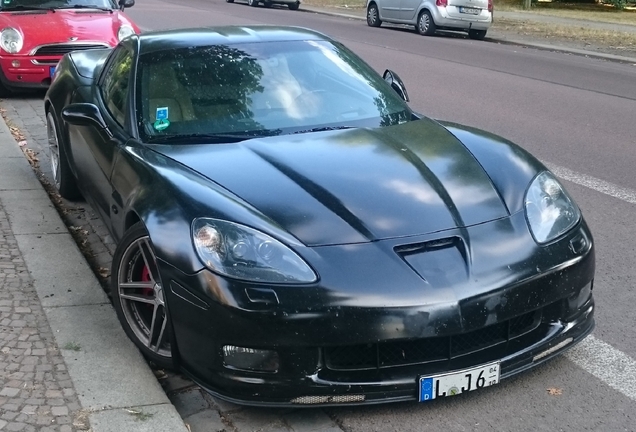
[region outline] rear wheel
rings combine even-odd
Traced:
[[[486,37],[487,30],[478,30],[470,29],[468,33],[469,38],[477,40],[482,40]]]
[[[161,281],[156,258],[150,238],[143,224],[139,222],[131,227],[125,234],[118,245],[113,258],[111,277],[111,291],[114,307],[124,330],[129,337],[146,357],[160,367],[174,369],[171,344],[172,336],[172,329],[167,311],[163,285]]]
[[[226,2],[231,3],[235,2],[233,1],[235,0],[226,0]]]
[[[436,26],[430,13],[428,10],[423,10],[420,14],[417,24],[416,29],[421,35],[425,35],[429,36],[434,34],[436,30]]]
[[[377,7],[375,3],[371,3],[368,8],[367,11],[367,24],[372,27],[379,27],[381,26],[382,22],[379,17],[379,12]]]
[[[297,2],[289,4],[288,3],[288,8],[291,10],[298,10],[300,5],[300,4],[297,0]]]
[[[47,128],[47,136],[52,175],[54,180],[54,184],[60,195],[64,198],[71,200],[78,200],[81,196],[76,180],[71,171],[66,154],[59,138],[60,136],[56,121],[51,111],[46,114]]]
[[[259,2],[258,0],[248,0],[248,5],[253,7],[257,7]]]

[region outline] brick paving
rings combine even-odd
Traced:
[[[12,231],[6,214],[0,201],[0,231],[2,235],[0,239],[0,431],[49,432],[70,432],[85,429],[85,425],[80,421],[76,421],[80,412],[80,405],[74,388],[59,350],[54,341],[53,335],[37,295]]]

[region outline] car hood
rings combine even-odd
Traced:
[[[444,128],[433,120],[424,119],[395,126],[372,129],[357,129],[317,132],[249,140],[234,144],[173,146],[153,145],[156,150],[214,181],[248,203],[308,246],[360,243],[390,238],[413,236],[477,224],[509,216],[508,211],[484,169],[463,144]]]
[[[108,43],[111,47],[118,43],[117,34],[120,27],[125,24],[131,26],[136,32],[140,32],[129,18],[119,11],[102,11],[94,9],[62,10],[0,12],[0,28],[12,27],[22,32],[24,43],[21,53],[29,53],[33,48],[45,44],[79,42]]]

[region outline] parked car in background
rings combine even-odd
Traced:
[[[290,10],[297,10],[300,5],[300,0],[247,0],[248,5],[253,7],[257,7],[261,2],[267,8],[268,8],[275,4],[287,5]],[[227,3],[233,3],[235,0],[226,0]]]
[[[64,198],[85,197],[103,220],[117,244],[111,271],[111,296],[123,328],[145,356],[160,366],[180,369],[213,394],[237,402],[258,405],[339,405],[411,400],[426,401],[483,388],[538,365],[580,342],[594,328],[594,241],[580,210],[556,177],[535,157],[507,140],[467,126],[430,119],[410,109],[405,86],[395,72],[378,73],[341,43],[311,30],[291,27],[252,26],[175,30],[130,36],[114,48],[67,53],[44,101],[55,185]]]
[[[7,96],[12,91],[33,88],[47,88],[50,84],[56,66],[63,54],[71,51],[95,48],[112,47],[129,35],[139,33],[139,29],[123,12],[124,8],[134,6],[134,0],[89,0],[2,0],[0,6],[0,96]]]
[[[367,0],[367,22],[369,26],[378,27],[384,22],[402,24],[414,25],[416,30],[423,35],[432,35],[438,30],[445,30],[466,31],[471,39],[481,40],[485,38],[488,29],[492,23],[493,11],[493,0]]]

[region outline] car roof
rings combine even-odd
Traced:
[[[138,36],[141,55],[167,49],[184,48],[196,46],[237,44],[245,43],[276,42],[299,40],[332,40],[328,37],[320,33],[306,28],[285,26],[273,26],[262,25],[258,26],[225,26],[201,28],[195,28],[161,31],[156,31],[143,33]]]

